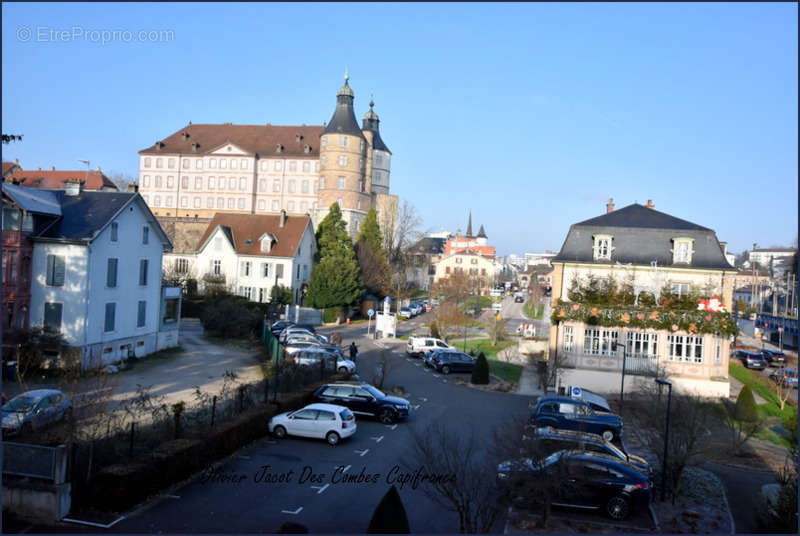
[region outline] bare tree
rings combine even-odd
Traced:
[[[423,430],[413,429],[414,449],[409,460],[403,463],[411,471],[419,470],[435,477],[424,482],[423,492],[433,501],[447,510],[457,513],[459,517],[459,533],[487,533],[491,530],[500,513],[499,495],[492,475],[496,474],[496,462],[484,451],[475,439],[474,432],[467,435],[446,430],[441,423],[435,423]]]
[[[789,375],[783,370],[773,373],[770,377],[775,384],[775,392],[779,402],[780,410],[784,411],[786,402],[791,393],[793,388],[789,381]]]
[[[179,259],[176,259],[172,262],[164,262],[162,270],[162,285],[165,286],[180,287],[183,289],[187,289],[187,283],[192,280],[197,281],[197,274],[194,266],[189,267],[185,270],[179,269],[177,263]]]
[[[136,181],[135,177],[123,172],[110,171],[106,174],[112,182],[116,185],[119,190],[123,192],[127,192],[129,184]]]

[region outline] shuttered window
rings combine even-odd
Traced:
[[[105,318],[104,331],[107,332],[114,331],[115,327],[115,319],[116,303],[106,303],[105,308]]]
[[[64,257],[59,255],[47,255],[47,269],[46,284],[49,286],[63,286],[64,284],[65,264]]]
[[[44,327],[47,329],[51,329],[55,331],[61,330],[63,303],[45,303],[44,312]]]
[[[107,265],[107,287],[117,287],[117,278],[118,258],[109,258]]]
[[[147,286],[148,259],[144,259],[140,260],[139,281],[140,286]]]
[[[146,322],[146,301],[138,301],[137,327],[144,327]]]

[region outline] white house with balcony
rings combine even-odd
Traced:
[[[197,278],[199,289],[202,293],[209,281],[217,281],[234,293],[256,302],[269,303],[273,287],[282,286],[291,288],[294,303],[301,303],[303,294],[310,277],[317,248],[310,216],[287,215],[285,211],[275,215],[261,215],[217,213],[208,225],[200,239],[193,254],[169,254],[165,256],[165,270]]]
[[[178,344],[178,325],[180,297],[168,297],[160,282],[163,251],[171,249],[171,243],[139,194],[111,191],[81,191],[79,183],[73,183],[66,191],[56,192],[61,214],[52,224],[37,230],[31,237],[33,243],[30,324],[60,331],[67,345],[80,348],[82,368],[93,368],[135,356],[141,356]]]
[[[729,392],[728,365],[731,338],[736,331],[735,320],[730,313],[733,302],[733,286],[736,270],[728,262],[713,230],[657,211],[650,201],[647,206],[634,204],[615,211],[610,203],[607,214],[572,225],[560,251],[552,261],[552,309],[549,356],[558,371],[557,386],[578,385],[600,392],[619,393],[624,365],[626,391],[643,382],[652,383],[654,377],[668,377],[679,389],[716,397],[727,397]]]

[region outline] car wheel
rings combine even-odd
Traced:
[[[273,430],[273,434],[276,438],[280,439],[285,438],[287,434],[286,429],[282,426],[276,426]]]
[[[612,519],[619,520],[625,519],[629,513],[629,506],[627,500],[622,497],[618,496],[610,499],[605,507],[608,514]]]
[[[441,372],[446,375],[450,373],[450,367],[445,365],[445,366],[442,367]]]
[[[70,407],[65,410],[64,417],[64,419],[68,422],[72,420],[73,414],[73,409],[74,408]]]
[[[614,437],[614,434],[612,430],[604,430],[601,435],[604,440],[608,442],[612,441]]]
[[[392,424],[395,420],[395,415],[393,410],[389,408],[385,408],[379,412],[378,417],[381,423],[386,424]]]
[[[329,444],[334,446],[338,444],[340,437],[336,432],[331,431],[326,435],[326,439]]]

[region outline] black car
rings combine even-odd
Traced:
[[[632,511],[647,507],[650,499],[651,484],[648,477],[631,464],[608,455],[584,451],[568,451],[562,450],[551,455],[538,464],[534,463],[529,459],[505,462],[498,465],[498,484],[525,485],[526,481],[548,478],[556,479],[557,494],[552,505],[585,509],[602,510],[611,518],[617,520],[625,519]]]
[[[530,422],[536,426],[551,426],[558,429],[577,430],[601,435],[606,441],[610,441],[621,436],[623,424],[621,418],[615,414],[593,410],[589,404],[585,401],[564,396],[543,396],[538,399],[537,403],[530,416]]]
[[[561,450],[578,450],[606,454],[631,464],[648,476],[651,482],[653,481],[653,469],[645,459],[635,455],[629,455],[611,443],[606,441],[599,435],[591,433],[568,430],[561,430],[550,427],[533,428],[524,438],[535,443],[534,452],[546,456]]]
[[[423,361],[426,367],[433,368],[433,359],[437,357],[440,353],[461,353],[456,350],[451,348],[436,348],[431,350],[424,354]]]
[[[785,353],[775,350],[765,349],[761,352],[763,357],[766,361],[769,366],[785,366],[786,358]]]
[[[408,418],[410,405],[407,399],[389,396],[371,385],[358,383],[342,383],[324,384],[312,395],[313,401],[338,405],[347,407],[355,414],[374,417],[384,424],[390,424],[400,419]]]
[[[524,297],[519,295],[515,297],[515,303],[523,303],[524,301]]]
[[[430,361],[432,366],[435,370],[444,374],[448,374],[451,372],[472,372],[475,365],[475,359],[472,357],[462,352],[443,352],[445,351],[434,354]]]
[[[271,333],[277,337],[280,333],[282,331],[286,328],[295,325],[294,322],[282,320],[274,323],[270,326]]]
[[[762,370],[767,367],[767,361],[759,351],[747,350],[737,350],[735,355],[742,363],[744,367],[753,369]]]

